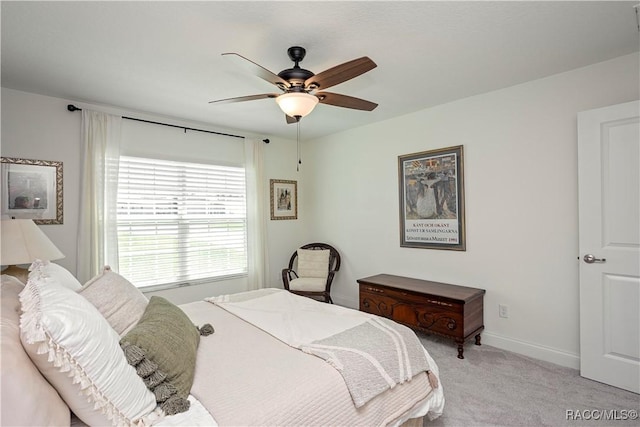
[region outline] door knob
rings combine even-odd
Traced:
[[[592,254],[586,254],[583,259],[585,263],[591,264],[597,262],[602,262],[602,263],[606,262],[606,259],[604,258],[601,259],[597,258]]]

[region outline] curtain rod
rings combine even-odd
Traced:
[[[142,119],[130,117],[123,116],[122,118],[124,119],[136,121],[153,124],[171,127],[182,129],[186,132],[188,130],[201,132],[214,134],[231,137],[245,139],[244,136],[237,135],[224,133],[213,131],[200,129],[159,122]],[[71,112],[82,111],[82,109],[77,107],[72,104],[67,104],[67,110]]]

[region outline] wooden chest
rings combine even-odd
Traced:
[[[480,345],[480,334],[483,329],[483,297],[486,290],[442,283],[385,274],[381,274],[357,280],[359,284],[359,306],[362,311],[386,317],[420,331],[430,334],[435,334],[454,339],[458,346],[458,358],[463,359],[463,343],[473,335],[476,345]]]

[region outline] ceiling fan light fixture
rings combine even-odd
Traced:
[[[302,92],[293,92],[280,95],[276,97],[276,101],[283,112],[290,117],[304,117],[310,113],[311,113],[320,100],[317,97],[308,93]]]

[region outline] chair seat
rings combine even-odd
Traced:
[[[326,282],[326,278],[308,278],[304,277],[294,279],[289,282],[289,289],[295,291],[300,291],[321,292],[325,291],[327,280]]]

